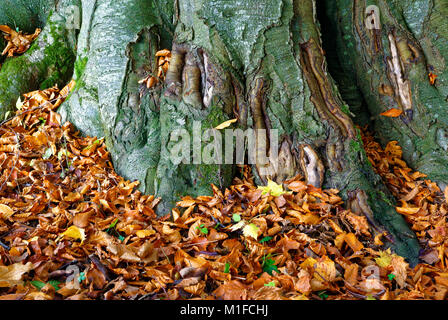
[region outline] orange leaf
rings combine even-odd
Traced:
[[[446,203],[448,204],[448,186],[447,186],[444,191],[444,195]]]
[[[417,213],[420,209],[419,207],[396,207],[396,211],[401,214],[410,215]]]
[[[380,115],[388,117],[399,117],[403,112],[402,110],[394,108],[392,108],[382,113],[380,113]]]
[[[289,189],[295,192],[299,192],[307,189],[307,186],[305,182],[301,181],[293,181],[287,185],[288,189]]]
[[[350,264],[345,270],[344,277],[346,281],[352,285],[356,285],[358,276],[359,267],[357,264],[353,263],[354,264]]]
[[[345,235],[345,241],[351,249],[355,252],[362,250],[364,248],[363,244],[359,241],[353,233],[349,233]]]
[[[431,72],[428,75],[431,86],[432,84],[433,86],[437,77],[437,75]]]

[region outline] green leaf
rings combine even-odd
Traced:
[[[371,295],[371,294],[367,294],[366,296],[366,300],[378,300]]]
[[[272,271],[274,271],[278,272],[278,269],[276,265],[275,264],[275,260],[267,258],[271,255],[270,254],[266,256],[265,256],[263,260],[262,267],[264,272],[266,272],[270,275],[272,275]]]
[[[115,227],[117,224],[119,220],[119,218],[116,218],[111,224],[109,227],[110,229],[115,228]]]
[[[326,294],[326,291],[322,291],[318,293],[318,296],[322,299],[324,300],[328,298],[328,294]]]
[[[389,274],[388,277],[391,282],[396,276],[395,274]]]
[[[86,279],[85,272],[81,272],[78,278],[78,282],[81,282]]]
[[[209,231],[208,230],[206,227],[203,227],[206,225],[202,224],[199,226],[195,228],[201,231],[200,232],[204,234],[208,234]]]
[[[224,273],[229,273],[230,269],[230,263],[226,262],[228,263],[225,264]]]
[[[125,238],[125,237],[121,235],[120,234],[118,238],[119,240],[119,241],[123,242]]]
[[[241,220],[241,216],[238,214],[233,214],[232,218],[234,222],[240,222]]]
[[[113,230],[117,224],[119,220],[119,218],[116,218],[110,225],[106,230],[107,234],[110,230]]]
[[[56,292],[57,291],[61,288],[58,286],[62,283],[61,282],[56,280],[50,280],[48,283],[55,288]]]
[[[98,144],[100,144],[101,140],[100,139],[96,139],[93,143],[84,148],[83,151],[89,150],[90,149],[94,146]]]
[[[30,282],[30,283],[38,289],[40,290],[47,284],[41,281],[35,280]],[[47,283],[54,287],[56,291],[60,289],[59,284],[60,286],[61,282],[56,280],[51,280]]]
[[[30,283],[38,289],[41,290],[46,284],[44,282],[35,280],[30,282]]]
[[[271,282],[264,284],[264,286],[269,287],[275,287],[276,285],[275,286],[275,281],[271,281]]]
[[[274,238],[270,236],[267,236],[263,238],[258,242],[261,243],[262,243],[270,241],[270,240]]]

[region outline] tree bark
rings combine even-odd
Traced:
[[[315,2],[311,0],[260,0],[256,1],[194,0],[159,1],[139,0],[91,0],[67,1],[63,4],[78,4],[82,10],[82,24],[77,36],[74,75],[77,85],[75,91],[59,112],[85,134],[105,137],[116,170],[126,178],[141,181],[141,190],[162,197],[163,201],[157,210],[165,214],[182,195],[203,195],[211,193],[211,183],[221,187],[228,186],[235,173],[235,165],[218,163],[209,164],[195,163],[194,155],[188,154],[189,164],[172,162],[170,156],[173,148],[172,131],[185,128],[194,137],[195,123],[200,122],[202,130],[213,128],[226,120],[238,118],[237,126],[242,129],[257,129],[256,142],[264,141],[269,154],[279,153],[275,162],[263,164],[258,161],[252,166],[257,182],[264,183],[269,179],[281,182],[300,173],[315,187],[339,188],[350,210],[367,216],[375,232],[389,231],[388,244],[413,264],[417,263],[419,247],[415,236],[394,208],[394,199],[370,165],[363,149],[359,132],[354,125],[347,105],[342,98],[336,83],[328,72],[316,14]],[[165,82],[149,90],[137,82],[157,70],[155,52],[164,48],[172,48],[172,58]],[[278,129],[279,139],[278,149],[267,141],[262,132],[272,132]],[[396,129],[410,130],[408,124],[396,123]],[[192,151],[199,146],[194,138],[188,142]],[[24,56],[6,61],[14,65]],[[4,65],[0,74],[0,81],[6,72]],[[235,147],[248,149],[247,143]],[[200,151],[205,152],[206,146],[200,144]],[[347,89],[340,83],[342,95]],[[51,24],[51,15],[44,30]],[[49,47],[39,43],[36,47]]]
[[[342,91],[342,96],[361,123],[365,124],[367,114],[377,135],[383,144],[396,139],[403,148],[403,157],[411,167],[428,175],[431,180],[438,182],[443,190],[448,182],[448,117],[446,111],[448,96],[448,70],[445,65],[448,54],[448,3],[442,0],[396,1],[383,1],[346,0],[338,1],[327,0],[322,3],[326,16],[322,15],[325,20],[325,35],[329,41],[327,49],[333,58],[330,63],[330,71],[341,88],[343,82],[346,90]],[[376,5],[379,10],[378,30],[365,28],[366,12],[367,5]],[[403,110],[402,116],[395,118],[384,117],[379,114],[391,108],[397,108]],[[429,73],[437,76],[435,83],[431,84],[428,77]]]
[[[54,5],[54,0],[38,0],[32,1],[20,0],[16,1],[6,0],[0,3],[0,24],[5,24],[29,33],[34,33],[35,28],[44,28],[42,32],[26,53],[18,57],[6,59],[2,64],[0,71],[0,115],[2,119],[7,112],[13,110],[20,95],[27,92],[41,88],[47,88],[55,85],[64,86],[72,75],[75,58],[74,48],[76,44],[76,37],[75,30],[66,29],[63,18],[56,12],[49,14]],[[59,1],[58,10],[63,12],[67,6],[78,1]],[[5,45],[3,41],[2,52]]]

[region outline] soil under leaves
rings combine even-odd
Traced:
[[[0,126],[0,299],[328,299],[445,299],[448,287],[445,244],[447,237],[446,217],[447,209],[446,195],[422,174],[411,170],[401,158],[401,148],[392,141],[384,149],[364,130],[363,140],[368,158],[399,201],[396,212],[404,215],[417,234],[422,246],[421,263],[412,270],[403,258],[382,247],[385,235],[377,233],[369,227],[366,218],[346,210],[337,190],[322,190],[306,184],[300,176],[285,182],[283,186],[271,182],[265,187],[254,186],[249,167],[242,167],[240,178],[235,178],[233,185],[224,191],[214,187],[214,195],[179,199],[176,209],[159,219],[154,212],[159,200],[135,190],[138,183],[126,181],[115,172],[103,140],[95,137],[82,137],[70,123],[63,124],[56,110],[74,86],[73,82],[61,90],[53,88],[24,95],[25,101],[18,101],[18,113]]]

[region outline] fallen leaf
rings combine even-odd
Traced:
[[[399,117],[403,112],[402,110],[394,108],[392,108],[382,113],[380,113],[380,115],[388,117]]]
[[[81,240],[81,243],[83,243],[86,238],[85,231],[85,230],[74,225],[72,225],[65,231],[59,235],[60,238],[65,237],[77,240]]]
[[[233,123],[234,123],[239,119],[232,119],[227,121],[226,121],[222,123],[216,127],[214,128],[217,130],[221,130],[228,127]]]
[[[262,195],[266,194],[270,194],[275,197],[276,197],[289,193],[283,190],[283,186],[278,184],[275,182],[269,179],[268,178],[268,182],[267,186],[259,186],[258,189],[262,190]]]
[[[345,241],[351,249],[355,252],[362,250],[364,248],[363,244],[359,241],[353,233],[349,233],[347,234],[346,234],[344,239]]]
[[[22,283],[22,279],[23,275],[33,269],[33,263],[29,262],[25,264],[20,263],[16,263],[8,266],[0,266],[0,287],[11,287]]]
[[[378,266],[385,268],[389,266],[391,264],[392,258],[391,254],[390,249],[385,250],[387,251],[381,251],[379,252],[380,256],[377,258],[375,258],[375,262],[379,265]]]
[[[2,218],[6,220],[10,218],[14,213],[14,212],[9,206],[4,204],[0,204],[0,218]]]
[[[250,223],[243,228],[243,232],[244,236],[249,237],[251,237],[255,239],[255,241],[258,237],[258,235],[259,227],[253,223]]]
[[[428,75],[429,80],[431,85],[434,85],[435,81],[436,81],[437,75],[431,72]]]

